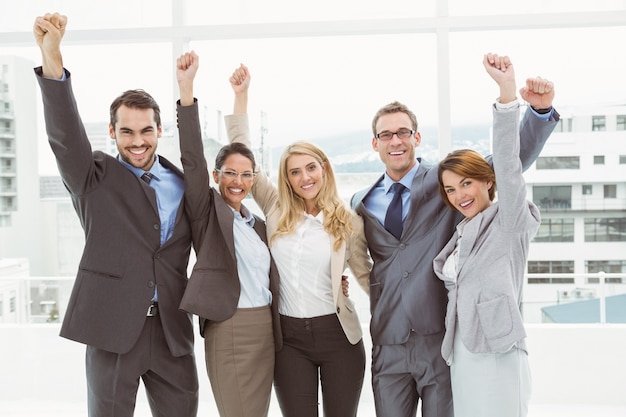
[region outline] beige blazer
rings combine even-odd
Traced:
[[[354,212],[353,219],[353,225],[354,231],[348,240],[342,244],[338,250],[332,250],[335,241],[331,238],[331,270],[333,297],[337,315],[348,340],[353,344],[358,343],[362,336],[361,325],[352,301],[343,294],[341,282],[343,273],[348,266],[362,288],[369,292],[369,274],[372,266],[372,262],[367,250],[362,218]],[[267,234],[268,241],[276,231],[280,214],[278,206],[278,192],[268,176],[259,171],[257,179],[251,190],[253,197],[264,213],[266,218]],[[229,140],[233,142],[240,142],[250,146],[248,119],[247,114],[227,115],[225,119]]]

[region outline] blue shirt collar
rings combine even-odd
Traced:
[[[159,157],[155,153],[155,162],[152,166],[149,171],[144,171],[143,169],[135,167],[123,160],[118,153],[117,160],[132,172],[139,178],[146,172],[150,172],[153,176],[153,179],[161,180],[159,179],[162,178],[161,171],[161,166],[159,162]]]
[[[411,190],[411,186],[420,164],[419,158],[413,168],[404,175],[398,182],[402,184],[409,190]],[[385,193],[389,193],[391,186],[396,182],[388,176],[386,171],[383,178],[383,184]]]

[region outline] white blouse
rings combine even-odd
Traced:
[[[308,318],[336,313],[332,294],[331,265],[331,237],[323,228],[323,215],[320,211],[317,217],[304,213],[294,232],[286,235],[282,235],[274,239],[270,249],[280,276],[280,291],[281,301],[279,307],[280,314],[297,318]]]

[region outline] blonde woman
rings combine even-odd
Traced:
[[[318,417],[318,392],[321,379],[324,415],[328,417],[345,417],[356,416],[364,376],[365,360],[361,326],[352,302],[342,291],[342,275],[348,265],[362,287],[367,290],[371,260],[367,252],[362,221],[339,196],[332,167],[322,150],[309,142],[296,142],[286,147],[281,157],[277,188],[263,172],[259,172],[251,193],[265,214],[270,249],[280,275],[280,318],[283,337],[283,349],[276,354],[274,385],[279,404],[284,417]],[[250,145],[247,115],[247,98],[251,75],[243,64],[233,74],[230,80],[235,96],[234,114],[225,118],[230,140]]]

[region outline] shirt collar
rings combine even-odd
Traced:
[[[153,179],[160,180],[161,176],[161,171],[162,169],[159,160],[158,155],[155,154],[155,161],[149,171],[144,171],[143,169],[135,167],[123,160],[118,153],[117,160],[132,172],[139,178],[146,172],[151,172]]]
[[[410,192],[411,186],[420,164],[418,159],[416,163],[412,169],[406,173],[398,182],[405,186]],[[383,184],[386,194],[390,191],[391,186],[396,182],[390,178],[386,172],[385,173],[383,179]]]
[[[240,211],[235,210],[234,208],[229,205],[228,207],[232,210],[235,216],[236,217],[243,220],[245,222],[251,227],[255,227],[254,226],[256,220],[251,212],[242,204],[241,207]]]

